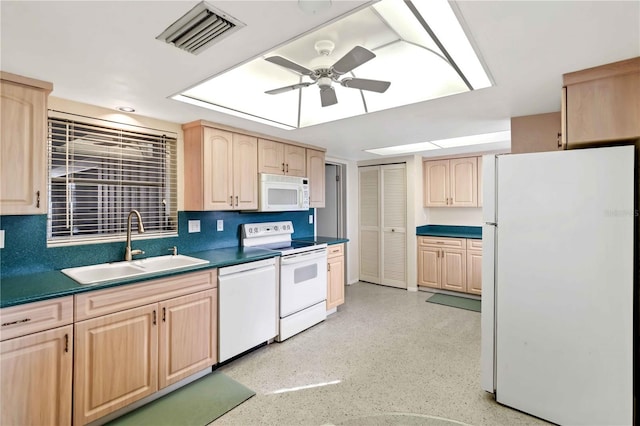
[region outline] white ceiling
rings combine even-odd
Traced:
[[[493,80],[494,87],[295,130],[284,130],[175,101],[168,98],[207,78],[267,52],[304,33],[369,2],[333,0],[331,9],[317,15],[306,15],[297,6],[297,1],[208,1],[213,5],[246,24],[244,28],[225,38],[196,57],[155,39],[165,28],[195,5],[198,1],[1,1],[0,5],[1,31],[0,68],[4,71],[53,82],[54,96],[109,108],[124,105],[134,106],[140,115],[181,123],[202,119],[327,148],[329,156],[355,160],[379,158],[362,150],[509,129],[509,117],[560,110],[561,74],[640,55],[640,1],[458,1],[453,5]],[[441,155],[446,152],[427,151],[423,155]],[[424,78],[429,79],[429,70],[424,70]]]

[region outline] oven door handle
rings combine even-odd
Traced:
[[[284,265],[295,264],[323,258],[327,257],[326,249],[322,250],[296,254],[285,256],[281,258],[281,264]]]

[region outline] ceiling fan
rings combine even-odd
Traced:
[[[374,53],[358,45],[332,65],[328,62],[329,56],[335,47],[334,43],[328,40],[322,40],[315,43],[315,48],[319,55],[311,61],[311,68],[300,65],[281,56],[275,56],[264,58],[268,61],[293,71],[303,76],[308,76],[313,81],[300,83],[266,91],[265,94],[277,94],[306,87],[315,84],[319,86],[322,107],[331,106],[338,102],[332,83],[338,83],[345,87],[382,93],[386,91],[391,83],[385,81],[346,77],[340,78],[345,74],[375,57]]]

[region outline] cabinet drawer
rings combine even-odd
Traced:
[[[344,252],[344,244],[340,243],[342,244],[337,244],[328,246],[328,256],[329,258],[334,257],[343,256]]]
[[[419,236],[418,239],[418,244],[421,246],[432,246],[452,248],[465,249],[466,247],[465,239],[455,238],[439,237],[423,236]]]
[[[0,333],[0,340],[4,340],[70,324],[73,322],[73,296],[58,298],[11,307],[3,308],[0,311],[0,320],[1,324]]]
[[[217,286],[217,268],[201,272],[189,273],[145,282],[138,284],[134,284],[75,295],[75,320],[80,321],[160,301],[213,288]]]
[[[478,239],[467,239],[467,249],[470,250],[482,250],[482,240]]]

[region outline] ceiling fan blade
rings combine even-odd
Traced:
[[[372,59],[377,55],[365,48],[360,46],[356,46],[349,52],[340,59],[333,65],[332,70],[336,73],[340,75],[347,73],[359,66]]]
[[[381,93],[384,93],[389,87],[391,83],[386,81],[375,80],[356,78],[344,78],[340,83],[346,87],[353,88]]]
[[[265,60],[275,64],[291,70],[297,73],[304,75],[312,76],[314,75],[314,71],[280,56],[273,56],[271,57],[265,58]]]
[[[300,83],[279,88],[266,91],[265,90],[265,94],[278,94],[297,89],[306,87],[315,83],[309,82],[303,82],[305,83]]]
[[[322,107],[330,106],[338,103],[334,88],[332,87],[327,87],[325,88],[321,88],[320,93]]]

